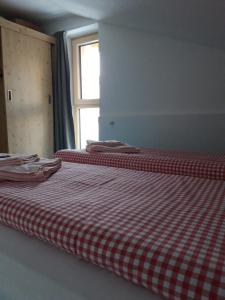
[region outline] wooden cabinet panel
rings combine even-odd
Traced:
[[[8,147],[7,132],[6,113],[5,93],[4,87],[3,72],[2,50],[1,35],[1,27],[0,30],[0,153],[3,152],[8,152]]]
[[[53,152],[53,118],[52,103],[49,103],[52,93],[51,47],[51,43],[29,36],[23,34],[7,28],[2,28],[2,40],[3,58],[4,78],[6,97],[7,131],[8,129],[8,144],[9,152],[14,153],[37,153],[41,156],[50,156]],[[8,93],[11,93],[9,100]]]

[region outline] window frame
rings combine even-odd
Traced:
[[[95,34],[92,34],[73,39],[72,40],[72,71],[73,95],[73,99],[72,103],[74,120],[74,124],[76,140],[76,148],[79,149],[81,148],[80,144],[81,142],[81,138],[80,133],[81,135],[80,124],[80,117],[79,115],[80,109],[85,108],[100,108],[100,98],[98,99],[81,99],[81,77],[80,54],[80,50],[79,46],[87,44],[86,45],[96,42],[100,43],[99,42],[99,38],[97,33],[93,33]]]

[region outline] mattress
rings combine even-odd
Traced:
[[[143,148],[139,154],[98,153],[89,153],[84,150],[79,151],[75,150],[61,150],[55,153],[55,157],[60,157],[63,161],[79,163],[108,166],[113,167],[152,172],[181,175],[203,178],[221,180],[225,180],[225,154],[209,154],[190,152],[155,149],[147,148]]]
[[[1,224],[0,229],[0,299],[3,300],[127,300],[164,300],[161,297],[141,287],[134,285],[123,279],[103,269],[86,262],[66,253],[39,240],[30,237]]]
[[[164,297],[168,299],[223,299],[225,294],[225,182],[220,180],[212,180],[183,176],[172,175],[90,165],[64,163],[62,169],[52,176],[48,181],[40,183],[20,183],[4,182],[0,183],[0,222],[6,225],[51,244],[73,255],[112,272],[117,275]]]

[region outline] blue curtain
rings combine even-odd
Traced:
[[[55,33],[56,40],[56,44],[54,48],[53,59],[53,86],[54,98],[53,102],[54,116],[54,145],[55,151],[62,149],[70,149],[75,148],[75,143],[74,126],[72,112],[71,96],[70,85],[70,74],[68,52],[66,38],[66,33],[63,31]]]

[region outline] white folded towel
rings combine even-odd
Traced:
[[[133,154],[140,153],[140,148],[138,148],[130,146],[122,146],[110,147],[102,145],[96,145],[91,144],[86,147],[86,151],[92,153],[98,152],[107,153],[120,153]]]
[[[122,142],[116,140],[112,140],[100,141],[87,140],[87,146],[91,145],[95,146],[93,145],[98,146],[96,145],[101,146],[113,147],[124,146],[128,146],[128,145]]]
[[[35,162],[39,160],[38,156],[37,154],[27,155],[9,155],[1,153],[0,156],[0,166],[15,165],[21,165],[30,162]]]

